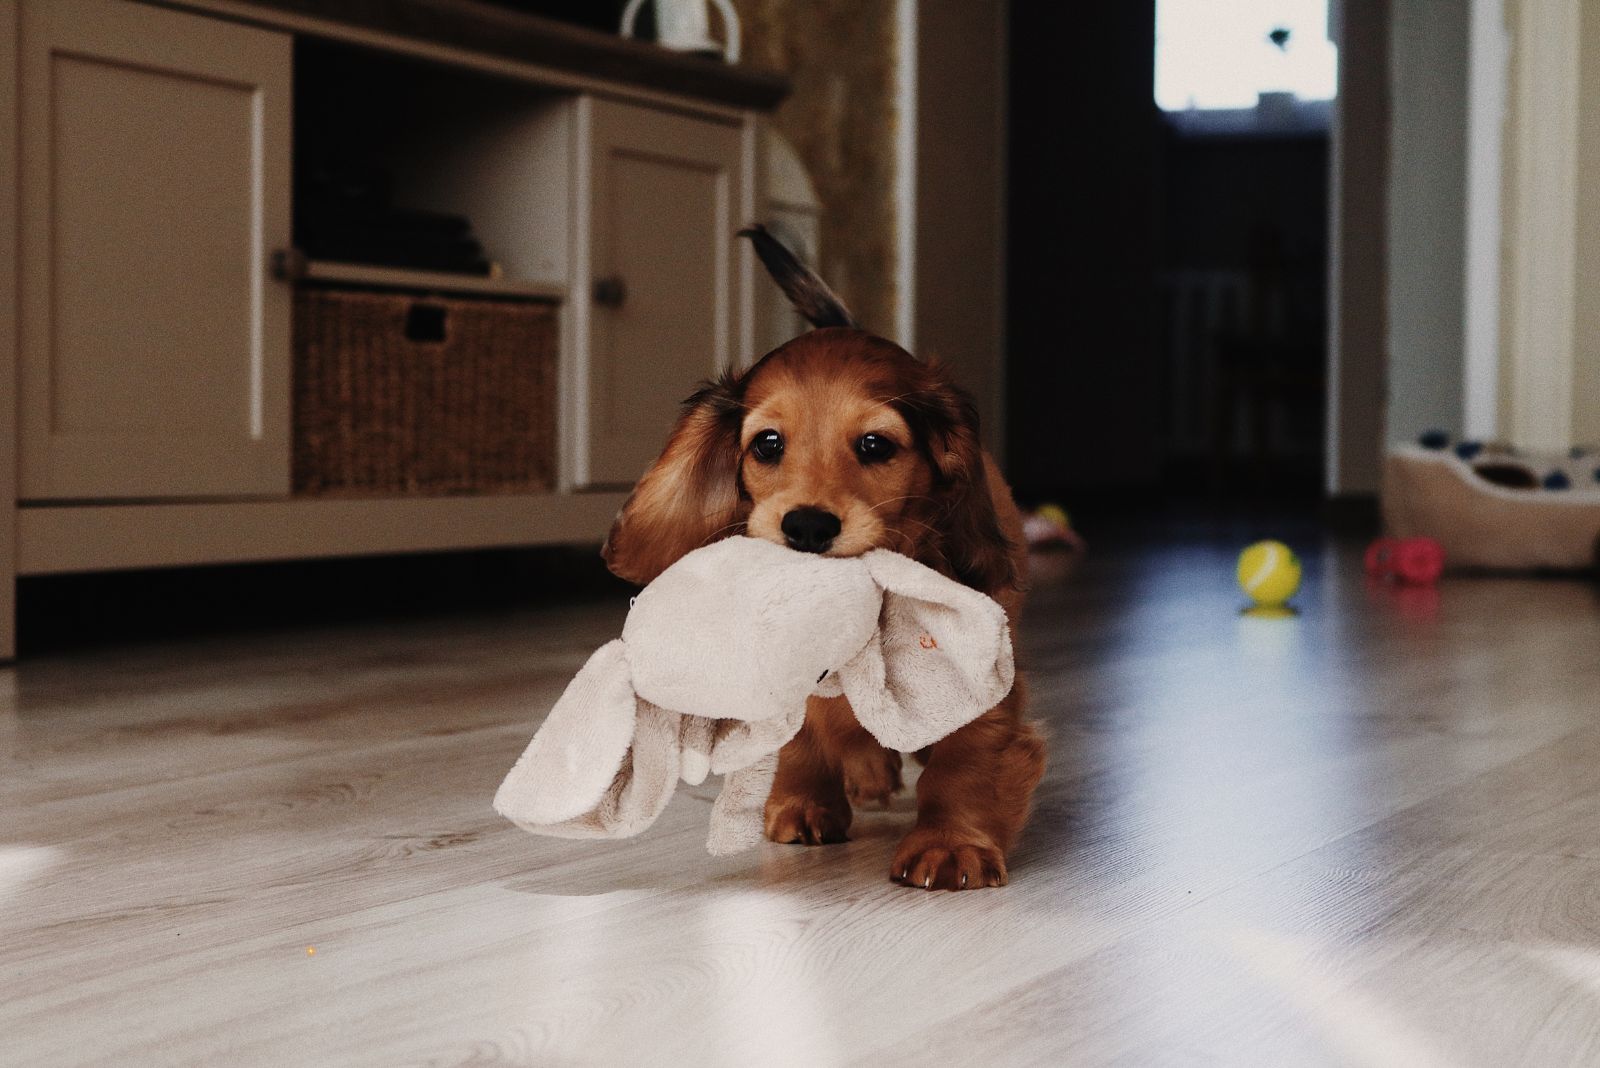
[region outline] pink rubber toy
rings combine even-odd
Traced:
[[[1436,584],[1444,570],[1445,558],[1442,546],[1434,539],[1423,536],[1403,539],[1380,538],[1371,543],[1365,554],[1365,567],[1368,575],[1378,579],[1392,579],[1410,585],[1430,586]]]

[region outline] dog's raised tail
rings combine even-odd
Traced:
[[[766,269],[800,315],[814,327],[853,327],[857,325],[852,315],[840,299],[816,273],[801,262],[794,253],[759,223],[739,231],[739,236],[748,238]]]

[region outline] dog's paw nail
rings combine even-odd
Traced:
[[[964,889],[966,888],[968,881],[968,875],[963,873],[961,880],[961,888]]]

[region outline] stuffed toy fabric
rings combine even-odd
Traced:
[[[599,648],[570,684],[495,795],[495,810],[532,833],[573,838],[615,838],[637,834],[653,823],[668,803],[679,779],[697,785],[711,772],[728,776],[712,811],[708,850],[715,854],[733,853],[761,841],[763,808],[775,773],[778,750],[801,730],[808,696],[846,696],[862,726],[888,747],[909,753],[931,744],[984,713],[1008,694],[1014,681],[1012,651],[1005,613],[997,602],[899,554],[877,549],[857,558],[831,558],[796,552],[763,540],[735,536],[685,555],[637,595],[620,638]]]

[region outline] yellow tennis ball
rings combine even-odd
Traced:
[[[1285,604],[1297,591],[1301,581],[1302,571],[1300,561],[1287,546],[1278,541],[1266,540],[1250,545],[1240,554],[1237,571],[1237,580],[1242,590],[1258,605],[1271,606]]]
[[[1063,528],[1070,529],[1071,525],[1069,515],[1060,505],[1048,503],[1039,506],[1035,511],[1036,515],[1058,525]]]

